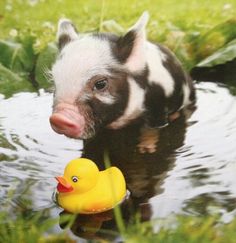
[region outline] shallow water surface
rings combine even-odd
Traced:
[[[106,132],[88,143],[83,150],[83,156],[91,158],[102,167],[101,163],[104,149],[108,149],[112,163],[120,168],[126,177],[127,185],[131,193],[130,199],[132,207],[140,211],[144,219],[166,217],[174,213],[179,214],[190,214],[197,215],[210,213],[212,209],[222,214],[222,218],[226,221],[231,219],[236,213],[236,128],[236,97],[232,95],[227,87],[209,82],[197,84],[197,108],[186,123],[184,119],[180,119],[167,128],[163,129],[157,153],[150,155],[142,155],[138,153],[136,147],[138,132],[137,127],[128,128],[123,131]],[[52,196],[56,183],[54,177],[63,173],[64,167],[69,160],[81,156],[83,146],[81,141],[69,139],[63,136],[54,133],[49,126],[48,118],[51,112],[52,94],[42,92],[38,95],[34,93],[19,93],[8,99],[0,98],[0,196],[1,210],[9,210],[13,208],[16,212],[22,209],[38,211],[48,209],[53,216],[57,216],[61,210],[54,204]],[[108,223],[103,224],[108,228],[113,228]],[[124,209],[124,214],[130,214]]]
[[[2,99],[0,102],[0,171],[1,169],[0,180],[1,187],[0,196],[1,204],[6,204],[6,200],[11,203],[17,206],[36,210],[40,208],[49,207],[52,203],[52,193],[56,185],[54,175],[59,175],[63,172],[65,164],[71,159],[81,155],[82,141],[74,141],[58,135],[51,130],[48,120],[51,110],[52,99],[51,94],[42,93],[38,95],[34,93],[19,93],[8,99]],[[8,198],[8,192],[13,190],[13,199]]]

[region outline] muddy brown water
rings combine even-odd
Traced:
[[[69,139],[63,136],[56,134],[51,130],[48,119],[51,112],[52,94],[43,92],[37,93],[19,93],[8,99],[0,98],[0,210],[18,213],[23,209],[29,212],[47,211],[48,217],[57,217],[62,214],[62,210],[55,203],[52,196],[56,186],[55,176],[62,174],[65,166],[69,160],[77,157],[84,156],[91,158],[102,168],[103,153],[105,148],[109,151],[111,162],[122,170],[126,178],[128,188],[131,193],[129,200],[122,205],[122,212],[125,220],[129,220],[136,212],[140,213],[143,220],[166,218],[172,215],[202,215],[219,213],[224,222],[229,222],[236,214],[236,97],[231,94],[229,87],[219,84],[208,82],[199,82],[197,86],[197,108],[188,120],[180,119],[168,127],[162,130],[160,143],[156,153],[149,155],[138,154],[136,147],[138,132],[137,124],[121,131],[111,132],[105,132],[86,144],[84,148],[81,141]],[[115,230],[116,226],[111,211],[101,215],[85,216],[78,216],[72,228],[73,235],[86,238],[96,237],[102,229]],[[82,231],[83,224],[90,225],[98,229],[91,233]],[[54,227],[54,232],[60,232],[64,226],[59,224]]]

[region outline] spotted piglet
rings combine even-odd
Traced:
[[[158,139],[159,130],[178,118],[183,109],[195,102],[195,94],[193,84],[190,78],[174,55],[166,48],[158,44],[154,44],[146,40],[145,28],[149,18],[149,13],[145,12],[123,37],[108,33],[90,33],[82,34],[78,33],[70,20],[64,19],[59,21],[57,37],[60,51],[56,61],[52,67],[51,74],[55,84],[53,111],[50,121],[53,130],[68,137],[86,140],[94,136],[101,128],[114,129],[120,129],[137,120],[143,120],[138,146],[140,152],[155,152]]]

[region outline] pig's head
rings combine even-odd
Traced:
[[[82,34],[78,34],[70,20],[64,19],[59,21],[57,37],[60,52],[51,72],[55,85],[53,112],[50,118],[50,122],[53,130],[68,137],[86,139],[92,137],[100,127],[108,127],[114,129],[120,128],[139,116],[143,111],[144,88],[134,80],[134,76],[142,75],[146,69],[145,46],[146,41],[145,28],[149,15],[145,12],[136,23],[125,35],[121,37],[111,34],[102,33]]]

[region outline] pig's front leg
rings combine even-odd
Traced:
[[[137,146],[139,150],[140,153],[152,153],[156,152],[157,148],[157,144],[159,140],[159,130],[161,129],[156,128],[144,127],[141,129],[141,133],[139,138],[139,142]]]
[[[150,85],[150,86],[147,90],[145,100],[145,124],[144,126],[141,130],[141,134],[139,138],[139,144],[137,145],[140,153],[152,153],[156,152],[157,148],[157,144],[159,140],[159,135],[160,129],[168,125],[168,113],[167,100],[165,96],[164,91],[159,85]]]
[[[137,146],[139,150],[140,153],[152,153],[156,152],[159,140],[159,136],[160,130],[162,128],[154,128],[146,126],[142,128],[140,133],[139,142]],[[169,121],[172,122],[180,117],[180,112],[176,112],[170,115],[169,116]]]

